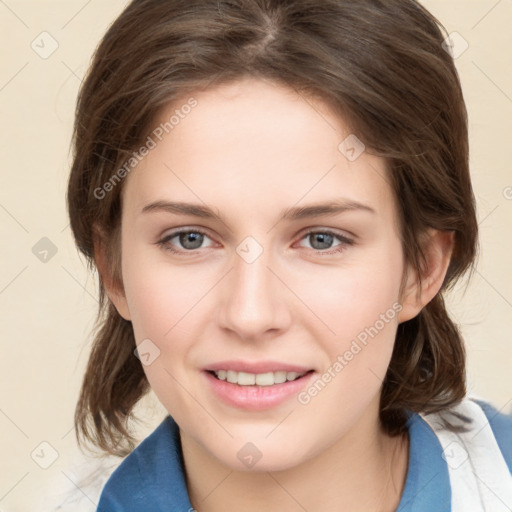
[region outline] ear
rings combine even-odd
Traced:
[[[121,273],[119,268],[118,276],[116,276],[115,268],[111,260],[108,244],[106,241],[106,237],[100,229],[94,228],[94,255],[95,263],[99,273],[101,281],[109,298],[114,305],[121,317],[130,322],[131,318],[123,286],[120,276]],[[120,240],[118,240],[118,249],[120,252]]]
[[[399,315],[399,323],[409,320],[417,316],[424,307],[434,298],[441,288],[445,278],[449,265],[454,245],[454,232],[450,231],[441,231],[433,229],[429,229],[426,235],[426,239],[423,246],[425,255],[426,264],[420,277],[421,285],[418,282],[418,275],[416,270],[409,267],[408,270],[407,280],[401,297],[402,309]]]

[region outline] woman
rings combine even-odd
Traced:
[[[110,454],[128,455],[104,487],[97,510],[246,510],[454,511],[507,510],[512,506],[512,419],[466,397],[464,342],[444,306],[443,295],[473,264],[477,243],[477,223],[468,165],[467,119],[460,83],[438,22],[414,0],[372,1],[148,1],[132,1],[105,34],[81,90],[76,114],[74,159],[68,190],[69,213],[76,244],[100,273],[102,314],[76,411],[77,432]],[[151,388],[170,415],[137,449],[128,425],[134,405]]]

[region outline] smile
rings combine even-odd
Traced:
[[[255,373],[240,371],[219,369],[202,371],[208,390],[213,393],[214,400],[219,400],[226,405],[239,409],[256,412],[263,411],[277,407],[290,401],[296,399],[297,395],[306,388],[317,374],[314,370],[300,372],[279,370],[275,371],[266,371],[262,373]]]

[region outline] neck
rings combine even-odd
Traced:
[[[186,479],[191,503],[197,512],[218,512],[228,510],[292,512],[304,511],[325,512],[335,510],[346,510],[352,512],[394,512],[398,506],[406,478],[408,462],[408,435],[391,437],[384,433],[377,418],[368,416],[327,450],[296,466],[282,471],[234,471],[222,464],[193,440],[180,431],[186,471]]]

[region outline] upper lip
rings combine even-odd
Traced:
[[[239,361],[230,360],[210,364],[203,369],[206,371],[210,371],[229,370],[239,372],[243,372],[255,374],[260,374],[264,373],[281,371],[303,373],[310,371],[313,368],[275,361],[261,361],[257,362]]]

